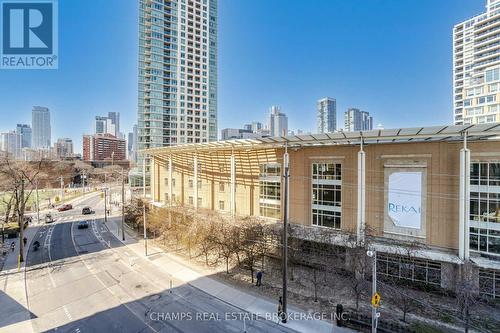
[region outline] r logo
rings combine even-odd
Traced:
[[[3,17],[2,16],[3,28],[3,54],[52,54],[53,50],[53,14],[52,3],[29,3],[5,2],[2,9]]]
[[[0,69],[57,69],[59,60],[58,57],[58,0],[0,0]]]

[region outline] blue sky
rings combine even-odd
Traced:
[[[376,124],[380,122],[387,128],[451,123],[452,64],[451,31],[454,24],[484,11],[485,0],[316,0],[306,1],[284,0],[219,0],[219,128],[238,127],[253,120],[265,121],[269,105],[278,104],[288,114],[290,129],[314,130],[316,120],[315,107],[317,99],[327,96],[337,98],[338,127],[343,127],[343,113],[349,107],[357,107],[373,113]],[[81,151],[82,134],[91,132],[94,116],[112,111],[121,111],[123,130],[129,131],[137,117],[137,0],[59,0],[59,70],[0,71],[0,131],[14,129],[17,122],[30,123],[32,105],[48,106],[52,111],[53,141],[59,137],[74,138],[76,151]]]

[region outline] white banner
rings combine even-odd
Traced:
[[[421,229],[422,197],[422,172],[395,172],[389,175],[388,194],[388,205],[387,210],[389,218],[391,219],[395,226],[418,229]]]

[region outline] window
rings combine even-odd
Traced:
[[[488,87],[489,93],[494,93],[498,92],[500,87],[499,83],[492,83],[494,84],[489,84]]]
[[[221,200],[219,202],[219,210],[224,211],[224,202],[225,201]]]
[[[219,184],[219,192],[224,192],[225,190],[225,183],[221,182]]]
[[[260,165],[259,184],[259,204],[260,216],[278,219],[281,217],[280,207],[281,207],[280,193],[281,185],[281,166],[277,163],[272,163],[268,164],[264,164]]]
[[[318,226],[340,229],[341,225],[341,183],[342,171],[341,164],[337,163],[312,163],[312,224]]]
[[[470,223],[470,250],[487,254],[496,255],[500,255],[500,162],[495,162],[484,161],[471,163],[470,174],[470,182],[471,186],[470,199],[470,213],[469,217]]]
[[[168,178],[165,178],[164,181],[164,185],[167,186],[168,186]]]
[[[194,205],[194,203],[193,196],[189,196],[188,201],[189,205]]]
[[[494,68],[496,69],[488,70],[486,71],[485,78],[486,82],[489,82],[496,81],[500,80],[500,68]]]
[[[172,179],[172,187],[175,187],[175,179]]]
[[[471,99],[467,99],[463,101],[463,106],[471,106],[472,101]],[[456,106],[460,106],[462,105],[458,105]]]
[[[165,192],[164,195],[164,201],[167,202],[169,201],[169,196],[167,192]]]
[[[200,189],[202,188],[202,181],[200,180],[198,180],[197,184],[197,188]]]
[[[482,295],[493,298],[500,298],[500,271],[479,268],[479,293]]]
[[[190,179],[189,178],[188,183],[189,188],[193,188],[193,181],[194,180]]]
[[[401,279],[433,285],[440,286],[441,284],[441,264],[438,262],[416,258],[408,258],[394,255],[390,255],[381,253],[377,253],[377,276],[381,277]]]
[[[202,199],[203,198],[199,197],[197,199],[197,207],[202,207]]]
[[[483,92],[483,88],[481,87],[477,87],[475,88],[471,88],[466,90],[466,96],[469,97],[482,94]]]

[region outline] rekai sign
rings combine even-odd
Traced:
[[[395,172],[389,175],[387,211],[389,218],[391,219],[395,226],[408,228],[421,229],[422,199],[422,172]]]
[[[0,1],[1,33],[1,39],[0,68],[5,69],[58,69],[58,24],[57,0],[35,0],[31,1],[9,0]]]

